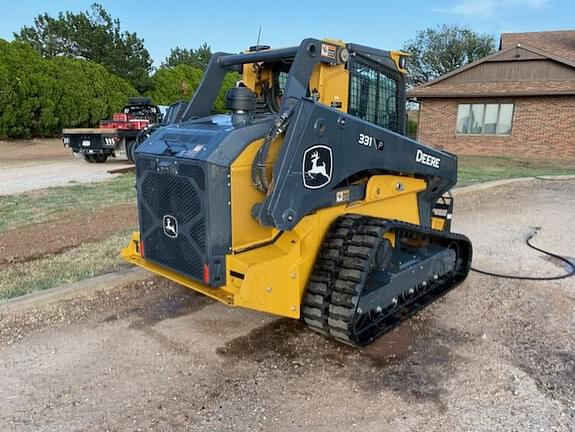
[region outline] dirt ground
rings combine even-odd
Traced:
[[[57,160],[70,159],[73,153],[64,147],[61,139],[55,138],[53,139],[42,139],[22,140],[0,141],[0,147],[2,150],[0,157],[0,162],[36,162],[42,160]]]
[[[245,310],[229,308],[156,277],[118,290],[42,308],[22,315],[3,314],[0,319],[0,430],[5,431],[270,431],[563,431],[575,431],[575,278],[546,282],[504,280],[472,273],[463,285],[366,349],[351,349],[307,331],[300,323]],[[474,243],[474,266],[509,273],[548,275],[564,272],[562,265],[525,246],[524,237],[535,225],[542,228],[533,243],[564,256],[575,256],[575,180],[521,183],[458,198],[453,230],[466,233]]]
[[[104,239],[116,232],[131,227],[135,228],[137,217],[135,204],[124,204],[115,206],[110,206],[98,211],[90,212],[71,212],[62,216],[57,220],[13,229],[0,233],[0,270],[5,266],[15,262],[21,262],[43,257],[50,254],[60,253],[88,242],[92,242]]]
[[[89,164],[80,157],[74,157],[71,150],[64,148],[60,139],[34,139],[36,140],[0,141],[0,195],[8,195],[55,186],[64,186],[73,182],[78,183],[83,183],[101,181],[109,179],[114,176],[107,171],[130,167],[126,159],[111,159],[107,162],[102,164]]]

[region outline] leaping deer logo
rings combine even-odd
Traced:
[[[177,222],[176,218],[170,215],[165,215],[163,219],[163,227],[165,235],[169,237],[176,238],[178,235],[178,231]]]
[[[320,158],[318,151],[314,151],[311,155],[311,159],[312,165],[311,169],[306,172],[306,175],[313,179],[317,175],[321,175],[326,178],[329,179],[326,169],[326,165],[323,161],[321,165],[317,165]]]
[[[331,180],[333,169],[333,159],[332,150],[329,146],[323,145],[317,145],[307,149],[303,154],[302,167],[302,175],[304,187],[308,189],[319,189],[327,185]]]

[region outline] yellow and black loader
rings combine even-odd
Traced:
[[[464,280],[471,265],[472,246],[465,236],[449,232],[453,201],[449,193],[457,179],[457,160],[454,155],[427,147],[405,136],[405,55],[332,40],[304,39],[299,46],[277,49],[259,45],[242,54],[215,53],[192,100],[172,117],[172,123],[157,130],[136,150],[136,177],[140,228],[122,254],[127,260],[231,306],[240,306],[304,321],[313,330],[351,345],[366,345]],[[213,114],[212,110],[227,72],[242,72],[242,80],[227,93],[228,114]]]

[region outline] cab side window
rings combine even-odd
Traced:
[[[354,59],[350,66],[350,84],[349,107],[348,112],[352,115],[396,132],[401,132],[400,127],[398,103],[399,103],[398,92],[398,83],[391,74],[387,73],[383,68],[378,68]]]

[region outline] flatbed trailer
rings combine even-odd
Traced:
[[[125,157],[131,161],[131,153],[132,147],[136,142],[139,130],[132,129],[132,130],[108,128],[75,128],[73,129],[63,129],[62,132],[64,146],[71,149],[75,153],[83,155],[86,161],[93,163],[104,163],[109,156],[119,157]]]
[[[74,153],[83,155],[86,161],[93,163],[104,163],[110,156],[117,157],[125,157],[133,163],[133,153],[140,134],[146,131],[156,124],[161,124],[163,116],[160,107],[153,104],[150,98],[138,97],[129,99],[128,104],[123,108],[121,113],[117,113],[109,120],[101,120],[98,128],[68,128],[62,130],[62,137],[64,146],[71,149]]]

